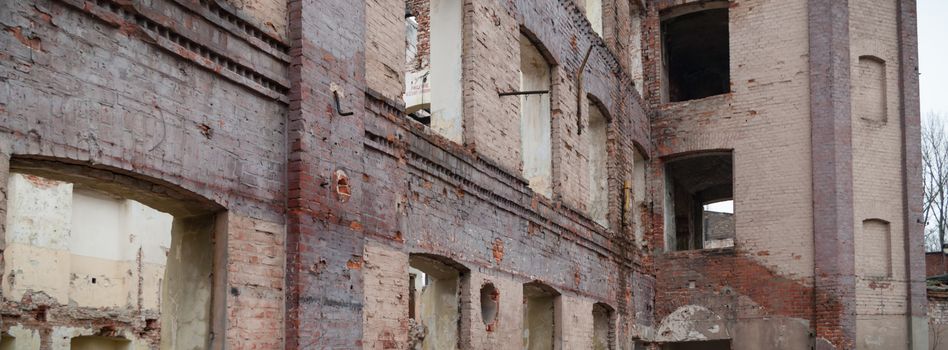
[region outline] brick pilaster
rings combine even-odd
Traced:
[[[928,349],[928,326],[926,318],[927,309],[924,240],[924,220],[922,206],[922,177],[921,169],[922,161],[920,145],[921,131],[919,96],[917,23],[916,0],[900,0],[898,4],[900,81],[900,118],[903,135],[903,162],[904,224],[907,274],[909,285],[908,295],[909,335],[912,349]]]
[[[853,182],[850,77],[849,1],[829,0],[809,0],[808,5],[811,137],[812,154],[814,263],[815,295],[814,324],[817,349],[853,349],[855,345],[855,316]]]
[[[363,290],[361,268],[364,241],[361,226],[361,189],[364,128],[362,118],[364,111],[365,58],[364,49],[365,7],[363,3],[346,0],[293,0],[288,3],[290,24],[288,29],[291,45],[291,87],[287,129],[288,165],[287,276],[286,349],[330,348],[335,349],[362,349],[362,328]],[[355,112],[343,117],[334,105],[333,90],[339,91],[342,112]]]

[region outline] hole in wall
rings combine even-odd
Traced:
[[[498,313],[499,309],[499,292],[493,284],[487,283],[481,287],[480,294],[480,302],[482,321],[487,327],[487,331],[493,331]]]

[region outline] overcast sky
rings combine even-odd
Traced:
[[[924,117],[929,111],[936,111],[948,116],[948,0],[918,0],[918,25],[920,72],[920,88],[921,110]]]

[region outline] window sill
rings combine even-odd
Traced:
[[[694,104],[697,105],[711,105],[721,103],[725,101],[730,100],[733,94],[733,90],[729,92],[721,93],[700,98],[687,100],[677,101],[666,101],[661,104],[661,109],[671,109],[675,108],[679,106],[685,106]]]
[[[733,246],[729,247],[701,249],[690,250],[666,251],[663,255],[669,259],[689,259],[699,257],[733,256],[736,255],[737,251],[736,247]]]

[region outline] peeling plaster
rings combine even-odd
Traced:
[[[710,310],[704,307],[697,305],[686,305],[677,309],[662,320],[656,335],[655,340],[661,342],[673,342],[718,339],[725,339],[730,338],[724,318],[714,313]]]

